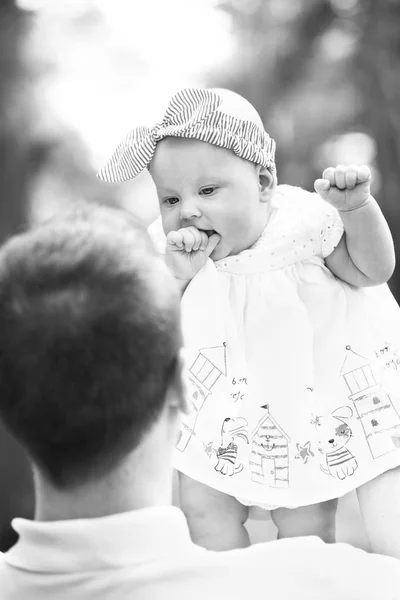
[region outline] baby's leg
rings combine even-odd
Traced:
[[[209,550],[220,551],[245,547],[250,545],[249,535],[244,525],[248,517],[249,509],[241,504],[233,497],[218,491],[192,479],[179,472],[180,501],[181,507],[187,519],[192,540],[197,544]]]
[[[361,512],[368,539],[373,552],[400,558],[400,466],[384,473],[371,481],[361,486],[357,489],[357,493]]]
[[[334,499],[322,503],[290,509],[282,507],[271,511],[271,516],[274,523],[278,529],[278,539],[292,537],[316,535],[324,541],[330,543],[335,542],[336,524],[336,515],[338,500]]]

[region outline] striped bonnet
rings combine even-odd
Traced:
[[[98,177],[103,181],[117,183],[133,179],[149,166],[159,141],[167,137],[178,137],[188,139],[195,139],[232,150],[237,156],[268,168],[276,177],[275,158],[275,142],[264,129],[261,119],[253,106],[241,96],[228,90],[216,90],[189,88],[178,92],[172,98],[161,122],[152,127],[138,127],[129,132],[122,142],[117,147],[108,163],[98,172]]]

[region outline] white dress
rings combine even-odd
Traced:
[[[251,249],[215,262],[209,260],[189,284],[182,299],[182,314],[192,411],[184,417],[175,454],[175,468],[210,487],[236,497],[244,503],[269,508],[283,506],[291,508],[315,503],[341,496],[388,470],[400,465],[400,310],[387,285],[370,288],[355,288],[335,278],[325,265],[324,258],[332,252],[342,236],[343,228],[338,212],[316,195],[291,186],[279,186],[275,196],[272,215],[261,237]],[[150,230],[156,243],[165,244],[157,222]]]

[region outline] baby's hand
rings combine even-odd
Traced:
[[[190,281],[194,276],[203,266],[217,245],[220,240],[219,234],[215,233],[208,237],[206,232],[200,230],[193,226],[170,232],[167,236],[166,255],[166,263],[176,278],[185,281]]]
[[[317,179],[314,184],[315,191],[325,200],[338,210],[344,212],[351,211],[367,203],[370,196],[370,190],[371,172],[367,166],[352,165],[348,166],[339,165],[336,168],[330,167],[325,170],[322,175],[322,179]]]

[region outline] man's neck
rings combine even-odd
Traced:
[[[83,485],[61,490],[54,487],[48,481],[39,471],[35,470],[35,487],[36,499],[35,520],[44,521],[67,520],[85,518],[94,518],[146,508],[158,506],[172,505],[172,469],[170,465],[156,464],[154,460],[145,460],[146,449],[132,460],[127,460],[117,469],[100,480],[88,482]]]

